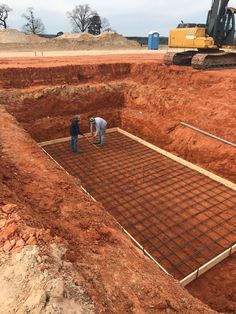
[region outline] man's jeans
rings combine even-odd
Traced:
[[[100,129],[99,134],[98,132],[98,137],[100,145],[104,145],[105,143],[105,138],[106,128],[104,129]]]
[[[78,136],[71,136],[71,150],[74,152],[78,152]]]

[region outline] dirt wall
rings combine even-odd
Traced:
[[[41,141],[68,135],[68,127],[71,116],[79,112],[83,115],[82,126],[84,130],[88,131],[87,119],[89,115],[102,115],[109,121],[109,127],[120,126],[130,132],[152,143],[236,183],[236,164],[234,147],[230,146],[189,129],[181,125],[181,121],[190,124],[231,142],[236,143],[235,129],[236,101],[236,95],[229,92],[235,88],[235,81],[232,75],[234,70],[223,72],[214,71],[207,73],[186,68],[172,67],[166,67],[158,63],[128,63],[85,65],[79,65],[44,68],[0,69],[2,88],[12,87],[6,92],[2,91],[2,103],[18,120],[36,140]]]
[[[119,63],[117,64],[106,64],[84,65],[73,65],[61,66],[46,68],[36,68],[38,67],[30,68],[31,67],[23,68],[18,68],[0,69],[1,76],[0,83],[0,88],[23,88],[42,85],[47,86],[59,84],[76,84],[90,82],[102,82],[110,80],[119,79],[123,79],[129,76],[131,66],[128,64]]]
[[[120,112],[123,105],[124,99],[122,83],[116,82],[107,84],[83,84],[76,86],[63,85],[47,87],[43,87],[21,90],[16,90],[12,93],[7,92],[7,98],[2,99],[8,111],[16,117],[16,118],[36,141],[43,141],[68,136],[69,125],[72,117],[77,114],[80,113],[83,118],[81,122],[81,130],[84,132],[89,132],[89,127],[88,118],[92,116],[102,115],[105,119],[109,120],[109,127],[120,125]]]

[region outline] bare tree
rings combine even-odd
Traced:
[[[112,29],[108,20],[109,19],[103,18],[101,20],[101,31],[104,32],[108,31],[112,31]]]
[[[26,33],[37,34],[44,33],[45,29],[45,27],[43,23],[40,18],[36,18],[34,15],[34,8],[30,7],[27,9],[27,13],[22,15],[22,17],[26,19],[27,23],[22,27],[23,29]]]
[[[91,21],[92,16],[96,14],[97,13],[91,10],[89,5],[87,4],[84,5],[77,5],[72,11],[68,11],[67,14],[67,15],[71,22],[73,29],[74,32],[85,32],[87,31]]]
[[[7,5],[5,4],[0,4],[0,27],[3,27],[5,29],[7,28],[7,24],[6,21],[8,17],[9,12],[13,10]]]

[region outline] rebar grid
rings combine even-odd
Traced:
[[[79,177],[84,187],[94,198],[103,203],[104,206],[131,235],[170,273],[176,278],[180,280],[235,243],[236,237],[235,229],[236,223],[236,192],[225,186],[160,154],[117,132],[106,134],[106,146],[97,148],[84,138],[79,141],[79,146],[83,151],[82,155],[70,152],[68,141],[43,147],[64,169],[72,175]]]

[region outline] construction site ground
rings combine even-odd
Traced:
[[[197,279],[184,289],[176,279],[164,273],[134,245],[117,222],[118,218],[106,210],[117,197],[103,203],[102,199],[95,202],[80,188],[84,181],[87,189],[94,189],[93,184],[98,184],[96,173],[89,177],[85,170],[96,163],[98,158],[91,143],[79,142],[84,148],[83,156],[70,157],[69,144],[56,146],[55,154],[60,156],[59,150],[72,161],[69,175],[44,152],[37,143],[69,136],[70,121],[74,114],[81,114],[81,130],[89,133],[88,116],[100,116],[106,119],[110,128],[119,127],[167,151],[236,184],[236,160],[235,147],[206,136],[183,126],[180,122],[185,122],[236,144],[235,122],[236,112],[236,69],[202,71],[194,70],[188,67],[166,66],[162,64],[163,55],[155,52],[120,53],[89,55],[52,57],[38,56],[0,59],[0,84],[1,94],[0,117],[0,174],[1,178],[0,199],[0,294],[1,313],[27,312],[34,313],[67,313],[68,309],[73,313],[211,313],[217,312],[236,313],[236,255],[234,254]],[[213,230],[210,237],[225,235],[226,245],[235,243],[235,204],[230,207],[220,207],[222,217],[230,217],[230,239],[221,229]],[[115,144],[115,155],[119,156],[119,140],[108,134],[105,150]],[[107,166],[106,162],[100,164],[104,154],[99,152],[99,170],[103,173]],[[235,189],[230,189],[230,199],[235,201]],[[111,184],[107,181],[101,185],[112,190]],[[155,168],[147,170],[154,175]],[[92,150],[86,155],[88,147]],[[206,192],[213,189],[210,185]]]

